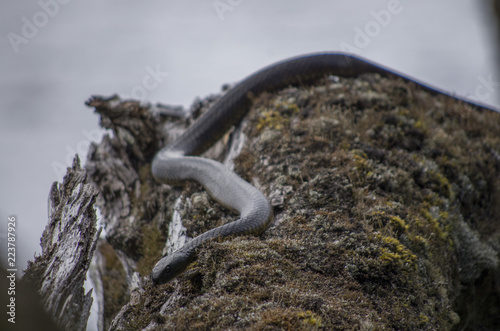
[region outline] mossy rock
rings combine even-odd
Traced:
[[[350,329],[441,330],[481,327],[490,328],[500,324],[500,291],[498,258],[500,245],[500,114],[479,109],[445,96],[430,94],[410,83],[377,75],[365,75],[352,79],[325,79],[314,86],[289,88],[274,94],[264,94],[255,101],[244,130],[248,137],[241,155],[236,161],[236,172],[259,187],[266,195],[283,197],[276,205],[274,224],[260,237],[236,237],[204,244],[199,250],[197,259],[186,272],[170,283],[155,288],[146,280],[142,289],[137,292],[135,301],[123,307],[113,327],[117,329],[219,330],[236,329],[265,330],[338,330]],[[188,235],[194,235],[236,218],[230,213],[209,199],[210,212],[195,208],[186,210]],[[201,191],[197,185],[191,185],[182,192],[188,197]],[[478,304],[474,310],[468,309],[467,302]]]

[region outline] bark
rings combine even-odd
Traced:
[[[93,255],[95,250],[100,232],[96,226],[96,219],[94,205],[98,192],[88,181],[86,170],[81,168],[78,156],[74,158],[73,167],[69,168],[62,184],[55,182],[52,187],[49,197],[48,212],[49,221],[43,233],[41,240],[42,254],[36,258],[34,262],[30,262],[24,276],[23,280],[35,288],[40,296],[42,305],[46,311],[62,330],[85,330],[92,303],[91,291],[84,292],[83,284]]]

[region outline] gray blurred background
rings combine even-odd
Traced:
[[[8,216],[15,215],[17,219],[17,247],[18,269],[25,269],[27,260],[40,252],[39,239],[47,221],[47,197],[52,181],[60,181],[76,152],[84,161],[89,143],[99,139],[98,118],[84,103],[91,95],[110,95],[114,93],[142,100],[189,107],[195,97],[201,97],[220,91],[221,84],[236,82],[263,66],[288,57],[310,52],[348,50],[446,90],[500,108],[500,78],[498,74],[497,30],[492,1],[462,0],[361,0],[355,1],[233,0],[149,1],[17,0],[2,3],[0,14],[1,43],[0,112],[0,238],[4,252]],[[0,261],[6,262],[6,253],[1,253]]]

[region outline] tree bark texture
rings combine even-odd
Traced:
[[[48,204],[48,215],[49,221],[43,233],[41,240],[42,254],[36,258],[34,262],[30,262],[24,276],[23,280],[36,288],[41,298],[41,303],[45,310],[62,330],[86,330],[87,323],[92,303],[91,291],[85,293],[83,286],[97,243],[101,229],[97,229],[94,205],[98,192],[88,181],[86,170],[81,168],[78,156],[76,156],[72,166],[67,172],[62,184],[55,182],[51,188]]]

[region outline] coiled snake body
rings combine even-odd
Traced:
[[[173,253],[161,259],[154,267],[151,276],[154,283],[159,284],[168,282],[184,270],[193,258],[197,247],[207,240],[222,236],[253,234],[258,235],[268,227],[272,218],[272,209],[266,198],[261,192],[224,166],[216,161],[196,156],[204,152],[245,115],[251,104],[250,97],[266,91],[270,92],[278,90],[290,85],[307,84],[328,75],[334,75],[346,77],[367,73],[378,73],[385,76],[396,76],[415,83],[432,92],[450,95],[425,85],[392,70],[352,55],[340,53],[322,53],[303,56],[282,61],[265,68],[248,77],[231,89],[178,138],[159,151],[155,156],[152,163],[152,175],[159,181],[167,183],[176,183],[187,180],[194,180],[204,186],[213,198],[222,204],[240,213],[240,219],[213,229],[198,236]]]

